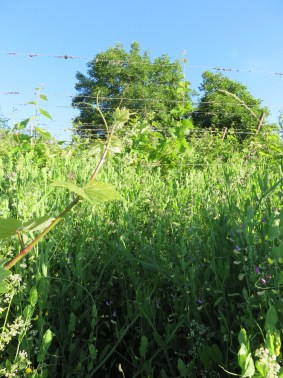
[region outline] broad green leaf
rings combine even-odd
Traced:
[[[242,376],[245,377],[254,377],[255,371],[254,361],[253,360],[252,355],[250,352],[247,357],[245,362],[245,366],[243,370],[242,371]]]
[[[8,290],[8,286],[6,282],[5,281],[7,277],[11,274],[11,271],[10,271],[6,269],[2,266],[0,268],[0,294],[3,294],[7,292]]]
[[[21,130],[25,128],[26,128],[26,127],[30,120],[30,118],[28,118],[20,122],[15,124],[13,128],[16,130]]]
[[[34,306],[33,306],[29,304],[30,305],[28,305],[24,308],[23,315],[25,321],[29,321],[31,318],[33,314],[34,310]]]
[[[116,137],[112,137],[111,142],[109,148],[109,150],[113,153],[121,153],[122,149],[122,144],[120,139]]]
[[[37,127],[35,127],[36,132],[40,135],[47,139],[51,139],[51,135],[50,133],[46,131],[41,128]]]
[[[4,239],[12,237],[14,235],[16,235],[18,229],[21,227],[22,223],[22,222],[16,219],[12,218],[10,218],[2,219],[4,218],[0,219],[0,239]]]
[[[44,116],[47,118],[50,118],[48,119],[52,120],[52,118],[50,114],[45,110],[41,108],[39,108],[39,112]]]
[[[33,305],[33,308],[36,304],[38,300],[38,293],[36,287],[32,287],[30,291],[30,294],[29,301],[32,307]]]
[[[82,188],[78,187],[72,183],[56,181],[50,185],[58,187],[65,188],[75,193],[82,198],[93,204],[101,203],[107,201],[118,200],[122,200],[123,198],[114,188],[114,186],[110,184],[97,181],[90,181],[86,186]]]
[[[269,241],[272,241],[279,236],[280,232],[280,226],[279,228],[280,220],[278,219],[272,219],[271,223],[268,230],[268,234],[267,236]]]
[[[239,333],[238,338],[238,342],[239,340],[240,345],[243,344],[246,346],[250,345],[249,344],[248,338],[246,332],[246,331],[243,327]]]
[[[181,376],[182,377],[188,377],[189,370],[184,362],[181,358],[178,358],[178,369]]]
[[[118,107],[113,114],[114,122],[118,127],[119,124],[119,126],[125,123],[129,120],[130,114],[129,110],[125,108],[119,109]]]
[[[43,362],[46,356],[48,350],[51,344],[53,336],[51,331],[49,328],[45,333],[42,340],[39,351],[37,355],[37,362],[39,363]]]
[[[276,330],[276,323],[278,322],[278,318],[276,310],[274,306],[270,305],[269,309],[266,316],[265,326],[265,330],[268,331],[272,331],[272,332]]]
[[[88,201],[93,204],[100,203],[107,201],[117,200],[121,200],[124,198],[115,190],[114,186],[108,183],[104,183],[99,181],[90,181],[83,189],[84,191]]]
[[[283,243],[282,243],[277,247],[273,246],[270,254],[270,258],[273,260],[275,260],[279,262],[283,262]]]
[[[72,192],[76,193],[79,196],[86,199],[89,199],[85,197],[87,196],[86,195],[83,189],[77,186],[70,182],[56,181],[54,181],[51,185],[52,187],[56,187],[65,188]]]
[[[49,216],[50,215],[48,215],[41,217],[32,219],[25,223],[23,225],[21,230],[24,231],[39,231],[43,230],[50,225],[54,218]]]
[[[90,354],[93,359],[95,359],[97,355],[97,350],[94,344],[89,344],[88,349]]]

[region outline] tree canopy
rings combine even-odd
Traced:
[[[126,107],[133,113],[142,118],[147,118],[158,123],[165,124],[171,116],[170,111],[175,108],[178,101],[184,100],[184,93],[178,89],[180,83],[183,79],[182,67],[179,61],[171,62],[167,55],[163,55],[151,62],[148,52],[141,52],[138,42],[132,43],[129,53],[125,50],[122,44],[118,44],[104,52],[97,54],[94,59],[87,64],[87,75],[78,72],[76,76],[78,81],[75,87],[79,94],[73,100],[73,106],[79,109],[80,113],[73,122],[78,125],[78,129],[82,134],[85,129],[90,129],[97,130],[102,122],[99,114],[96,110],[96,102],[98,96],[99,106],[106,118],[113,113],[114,109],[118,107]],[[189,101],[189,89],[188,86],[185,96],[185,100]]]
[[[246,86],[236,81],[231,80],[220,73],[215,74],[205,70],[202,76],[203,80],[199,90],[203,93],[197,108],[192,116],[195,126],[202,128],[229,129],[235,129],[248,132],[255,131],[259,123],[260,118],[263,112],[267,116],[270,114],[267,108],[261,106],[261,100],[254,98],[249,92]]]

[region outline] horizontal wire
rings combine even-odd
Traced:
[[[168,103],[185,104],[189,102],[189,100],[174,100],[147,98],[141,98],[119,97],[100,97],[99,100],[107,102],[110,101],[123,101],[121,100],[130,101],[142,102],[163,103]],[[252,104],[243,104],[237,101],[231,102],[225,101],[221,102],[217,101],[200,101],[198,102],[190,102],[191,105],[198,106],[201,102],[201,104],[226,105],[226,104],[231,105],[246,106],[252,108],[256,105]],[[97,98],[96,96],[80,95],[68,95],[52,94],[48,94],[47,97],[55,97],[78,98],[84,98],[96,100]],[[17,91],[10,91],[6,92],[0,92],[0,95],[23,95],[24,93]],[[275,104],[267,105],[269,107],[283,107],[283,103],[279,104]],[[88,104],[85,102],[80,102],[79,104]],[[90,105],[94,105],[91,102]]]
[[[74,109],[78,109],[82,108],[86,109],[92,107],[90,108],[96,109],[96,105],[83,103],[81,104],[76,106],[68,105],[51,105],[49,104],[44,107],[48,109],[51,108],[59,108]],[[218,112],[210,112],[194,110],[195,111],[187,112],[185,116],[189,116],[193,114],[197,114],[218,115],[224,115],[222,114],[229,115],[237,115],[240,113],[227,112],[229,113],[222,112],[218,110],[216,111]],[[134,113],[138,111],[145,110],[149,110],[146,108],[139,108],[141,109],[127,107],[126,109],[133,112]],[[13,107],[23,107],[30,106],[30,104],[22,103],[24,104],[19,103],[21,104],[14,104]],[[118,108],[114,107],[103,107],[103,111],[108,110],[114,111]],[[80,106],[82,105],[86,105],[84,107]]]
[[[80,56],[76,55],[60,54],[62,55],[52,54],[30,53],[8,51],[10,52],[1,51],[0,55],[17,56],[25,56],[30,58],[39,57],[50,57],[65,60],[72,60],[77,59],[90,60],[98,62],[125,64],[132,63],[130,64],[149,65],[154,65],[158,64],[166,66],[174,65],[178,65],[181,63],[186,63],[188,68],[192,68],[210,70],[220,71],[227,72],[250,73],[256,73],[272,75],[277,75],[281,77],[283,76],[283,72],[267,71],[263,70],[249,69],[244,69],[228,67],[222,67],[199,65],[191,65],[187,63],[187,59],[182,58],[173,63],[168,63],[156,62],[156,60],[152,62],[147,62],[120,60],[99,58]],[[163,57],[168,57],[167,55],[163,55]]]

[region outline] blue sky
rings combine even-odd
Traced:
[[[120,42],[128,49],[133,41],[139,41],[142,50],[148,50],[152,59],[167,53],[172,60],[181,59],[183,51],[186,50],[186,79],[192,83],[192,88],[197,90],[201,82],[201,75],[206,67],[235,68],[241,71],[223,72],[229,77],[246,85],[254,97],[262,99],[264,105],[269,106],[272,114],[270,120],[276,123],[280,109],[283,110],[283,77],[274,73],[283,73],[283,0],[177,0],[173,1],[159,0],[144,0],[140,1],[120,0],[99,1],[95,0],[51,0],[44,2],[32,0],[11,0],[1,2],[0,79],[0,112],[16,122],[34,114],[32,107],[23,104],[34,99],[34,88],[44,83],[44,92],[50,101],[41,105],[53,116],[53,123],[42,117],[43,126],[59,138],[65,138],[65,130],[71,127],[71,121],[76,113],[70,106],[71,96],[76,94],[74,87],[76,82],[75,75],[77,71],[86,73],[86,63],[97,54]],[[68,55],[86,57],[87,59],[57,59],[53,55]],[[35,53],[40,55],[51,54],[50,58],[46,56],[29,57],[27,53]],[[8,92],[21,92],[19,94],[4,94]],[[15,52],[17,55],[8,55],[7,52]]]

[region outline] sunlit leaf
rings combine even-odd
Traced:
[[[4,264],[9,261],[7,259],[1,258],[0,275],[0,294],[2,294],[7,293],[8,289],[8,285],[6,281],[6,279],[11,273],[11,271],[4,268]]]
[[[107,201],[117,200],[121,200],[124,198],[115,190],[114,186],[108,183],[104,183],[99,181],[90,181],[83,189],[89,202],[93,204],[99,203]]]
[[[37,356],[37,362],[43,362],[50,346],[52,341],[53,335],[51,330],[49,328],[45,333],[42,340]]]
[[[46,138],[47,139],[51,139],[51,135],[50,133],[46,131],[41,128],[37,127],[35,127],[36,132],[40,135]]]
[[[86,186],[82,188],[78,187],[72,183],[66,182],[56,181],[51,184],[51,186],[65,188],[75,193],[80,197],[86,200],[92,204],[103,203],[101,202],[116,200],[120,200],[124,198],[115,190],[114,186],[110,184],[97,181],[90,181]]]
[[[88,200],[88,198],[86,198],[86,195],[83,189],[77,186],[70,182],[56,181],[54,181],[51,185],[52,187],[56,187],[65,188],[72,192],[76,193],[79,196]]]
[[[46,95],[40,94],[40,98],[45,101],[48,101],[48,97],[47,99]]]
[[[41,108],[39,108],[39,112],[44,116],[47,118],[50,118],[48,119],[52,120],[52,118],[50,114],[45,110]]]
[[[13,128],[15,129],[13,130],[20,130],[25,129],[30,120],[30,118],[28,118],[20,122],[15,124]]]
[[[34,218],[23,224],[22,229],[22,231],[39,231],[43,230],[50,225],[50,223],[55,219],[53,218],[48,215],[45,216],[37,218]]]
[[[16,219],[12,218],[10,218],[2,219],[4,218],[0,219],[0,239],[4,239],[9,238],[14,235],[16,235],[18,229],[21,227],[22,223],[22,222]]]

